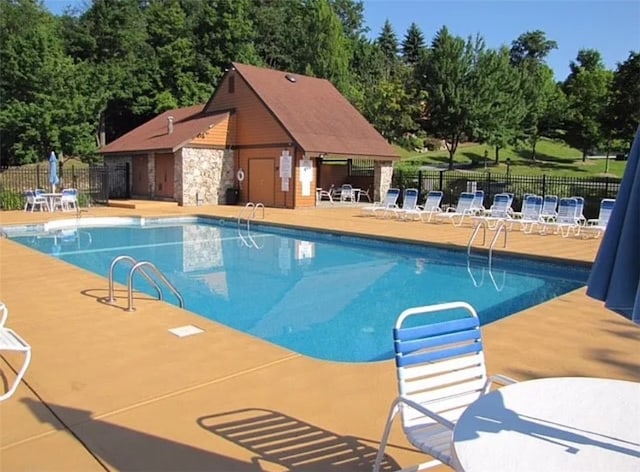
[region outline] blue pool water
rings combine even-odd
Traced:
[[[490,269],[487,257],[470,257],[463,251],[263,226],[256,227],[250,233],[234,224],[195,218],[170,219],[164,218],[123,226],[82,227],[69,229],[53,228],[44,233],[42,226],[16,229],[4,228],[10,238],[32,248],[105,277],[113,258],[122,254],[153,262],[182,293],[187,310],[308,356],[334,361],[367,362],[392,358],[391,328],[400,312],[409,307],[459,300],[466,301],[476,308],[483,325],[563,294],[586,284],[589,268],[520,258],[494,256]],[[115,280],[125,285],[130,264],[120,264],[115,271]],[[154,295],[154,291],[141,276],[136,275],[134,287]],[[167,290],[164,297],[169,303],[178,303]]]

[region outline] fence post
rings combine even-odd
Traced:
[[[36,188],[43,188],[41,187],[40,178],[40,165],[39,163],[36,167]]]
[[[422,186],[423,181],[422,174],[422,170],[419,170],[418,173],[418,189],[419,195],[418,193],[419,202],[423,192],[423,184]]]
[[[443,175],[444,171],[442,170],[440,170],[439,173],[439,190],[442,191],[443,191]]]
[[[603,198],[609,198],[609,177],[605,177],[605,197]]]
[[[542,179],[542,194],[543,196],[546,195],[546,174],[543,174]]]

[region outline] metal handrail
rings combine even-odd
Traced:
[[[467,255],[470,255],[471,248],[474,241],[478,233],[481,226],[483,230],[483,237],[482,246],[484,246],[486,239],[486,231],[488,224],[486,220],[479,220],[475,227],[468,244],[467,249]]]
[[[500,221],[500,222],[497,228],[494,236],[491,243],[489,251],[489,269],[491,272],[492,264],[492,252],[501,232],[504,234],[504,239],[503,248],[507,248],[507,230],[506,225],[504,221]]]
[[[178,300],[180,308],[184,308],[184,299],[176,288],[154,264],[148,261],[142,261],[135,264],[129,272],[128,281],[128,306],[127,311],[134,311],[133,304],[133,277],[137,270],[141,270],[141,273],[144,273],[143,267],[148,267],[152,269],[157,277],[171,290]]]
[[[157,283],[144,269],[145,266],[150,267],[156,275],[174,294],[178,299],[180,308],[184,307],[184,301],[182,296],[172,283],[164,276],[154,264],[148,261],[139,262],[131,256],[125,255],[115,257],[110,266],[108,275],[109,289],[109,296],[108,300],[111,304],[116,300],[114,293],[114,287],[113,274],[116,264],[124,259],[132,264],[132,268],[129,273],[127,282],[128,290],[128,306],[127,311],[134,311],[133,304],[133,296],[132,279],[136,271],[139,271],[152,286],[156,289],[158,300],[163,300],[162,291]]]

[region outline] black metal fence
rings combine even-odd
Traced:
[[[91,166],[87,167],[65,166],[60,166],[58,170],[59,182],[56,187],[57,189],[70,188],[77,188],[82,201],[87,204],[106,204],[110,198],[126,198],[130,196],[129,179],[129,168],[128,163],[116,166]],[[9,193],[22,194],[25,190],[38,188],[50,189],[48,163],[31,167],[0,167],[0,193]]]
[[[421,201],[429,190],[440,190],[444,192],[442,204],[455,204],[460,193],[464,191],[483,190],[485,195],[484,207],[490,206],[495,194],[505,192],[514,193],[514,209],[520,209],[524,195],[530,193],[541,195],[555,195],[561,197],[581,196],[585,198],[584,216],[588,218],[597,218],[602,198],[616,198],[621,179],[604,177],[600,178],[556,177],[543,175],[529,176],[500,173],[482,172],[471,172],[455,170],[403,172],[396,169],[393,175],[393,186],[403,189],[408,188],[419,188]]]

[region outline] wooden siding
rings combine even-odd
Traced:
[[[222,148],[226,147],[232,144],[230,141],[231,119],[231,114],[225,119],[216,125],[211,129],[204,133],[200,134],[189,143],[190,145],[199,146],[204,146]]]
[[[258,145],[291,142],[292,138],[274,117],[243,79],[236,72],[232,72],[227,75],[222,84],[218,87],[215,97],[205,110],[207,112],[216,112],[234,109],[236,113],[235,133],[230,135],[232,143],[240,143],[244,146],[249,145]],[[226,81],[235,75],[235,93],[229,93]]]
[[[159,153],[155,155],[155,196],[165,198],[174,198],[174,161],[175,159],[173,153]]]

